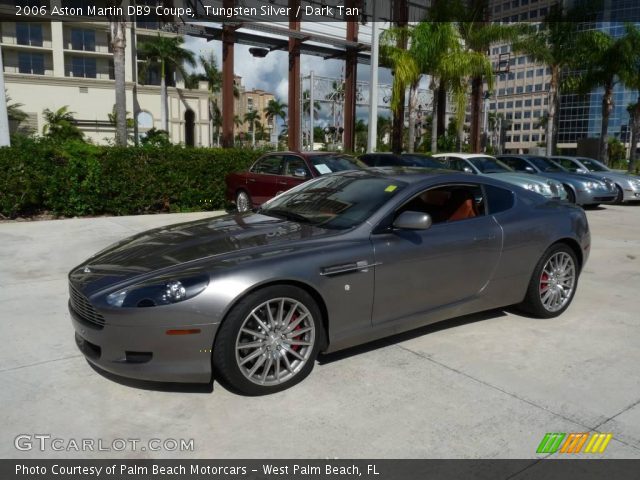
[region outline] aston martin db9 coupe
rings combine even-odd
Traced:
[[[576,290],[579,274],[589,255],[590,232],[583,210],[493,178],[446,171],[403,168],[378,168],[321,176],[279,195],[254,212],[214,217],[143,232],[106,248],[72,270],[69,275],[69,305],[77,344],[88,360],[100,368],[122,376],[161,381],[208,382],[214,377],[235,391],[250,395],[268,394],[290,387],[309,375],[318,353],[335,351],[431,323],[484,310],[514,305],[536,317],[557,317],[569,307]]]

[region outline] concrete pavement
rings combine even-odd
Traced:
[[[535,449],[546,432],[612,431],[614,437],[604,458],[640,458],[640,221],[640,205],[608,207],[587,212],[592,230],[592,252],[571,308],[560,319],[535,320],[507,311],[493,311],[454,320],[322,358],[309,378],[294,388],[272,396],[253,398],[236,396],[215,383],[213,388],[160,386],[141,388],[108,379],[94,371],[77,351],[67,311],[67,273],[70,268],[113,241],[145,229],[211,215],[206,213],[100,218],[0,224],[0,338],[4,340],[0,355],[0,458],[112,458],[116,457],[247,458],[536,458]],[[100,439],[108,446],[115,439],[141,439],[143,445],[151,438],[194,439],[194,451],[151,451],[95,452],[15,450],[14,439],[19,434],[47,434],[65,440]]]

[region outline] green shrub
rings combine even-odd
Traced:
[[[47,211],[60,215],[71,216],[109,214],[122,215],[158,212],[212,210],[225,207],[225,176],[229,173],[247,168],[262,152],[257,150],[240,149],[164,147],[116,147],[98,146],[80,142],[55,143],[44,139],[32,139],[15,137],[12,147],[0,148],[0,214],[12,218]]]

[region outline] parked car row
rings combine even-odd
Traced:
[[[360,169],[368,167],[413,167],[465,172],[469,174],[484,175],[519,186],[554,200],[564,200],[578,205],[594,207],[602,203],[619,203],[640,199],[640,177],[613,171],[598,161],[583,157],[562,156],[546,157],[534,155],[507,154],[494,157],[486,154],[441,153],[431,156],[414,153],[368,153],[357,158],[343,154],[322,152],[273,152],[258,159],[247,171],[230,174],[226,180],[226,198],[242,213],[258,207],[271,198],[310,179],[335,172]]]

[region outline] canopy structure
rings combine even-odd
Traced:
[[[287,50],[289,57],[288,66],[289,84],[288,107],[288,149],[295,151],[301,150],[301,122],[300,55],[312,55],[327,59],[344,59],[345,100],[344,111],[344,149],[351,152],[354,147],[357,64],[369,64],[371,44],[358,41],[359,24],[374,20],[406,24],[409,18],[424,18],[431,0],[344,0],[343,6],[359,13],[341,18],[314,16],[313,21],[346,21],[346,33],[344,39],[302,31],[300,18],[292,15],[287,22],[260,22],[255,18],[234,17],[232,22],[205,14],[205,5],[217,4],[226,9],[233,9],[238,6],[246,6],[246,0],[184,0],[185,5],[191,7],[197,14],[182,25],[174,24],[182,33],[223,42],[222,68],[223,76],[222,141],[224,146],[232,146],[234,142],[233,133],[234,105],[233,96],[224,92],[233,92],[234,70],[234,44],[239,43],[258,48],[256,56],[264,56],[275,50]],[[301,6],[326,7],[327,0],[268,0],[275,7],[282,6],[290,8],[290,12],[297,12]],[[217,26],[205,25],[197,22],[217,22]]]

